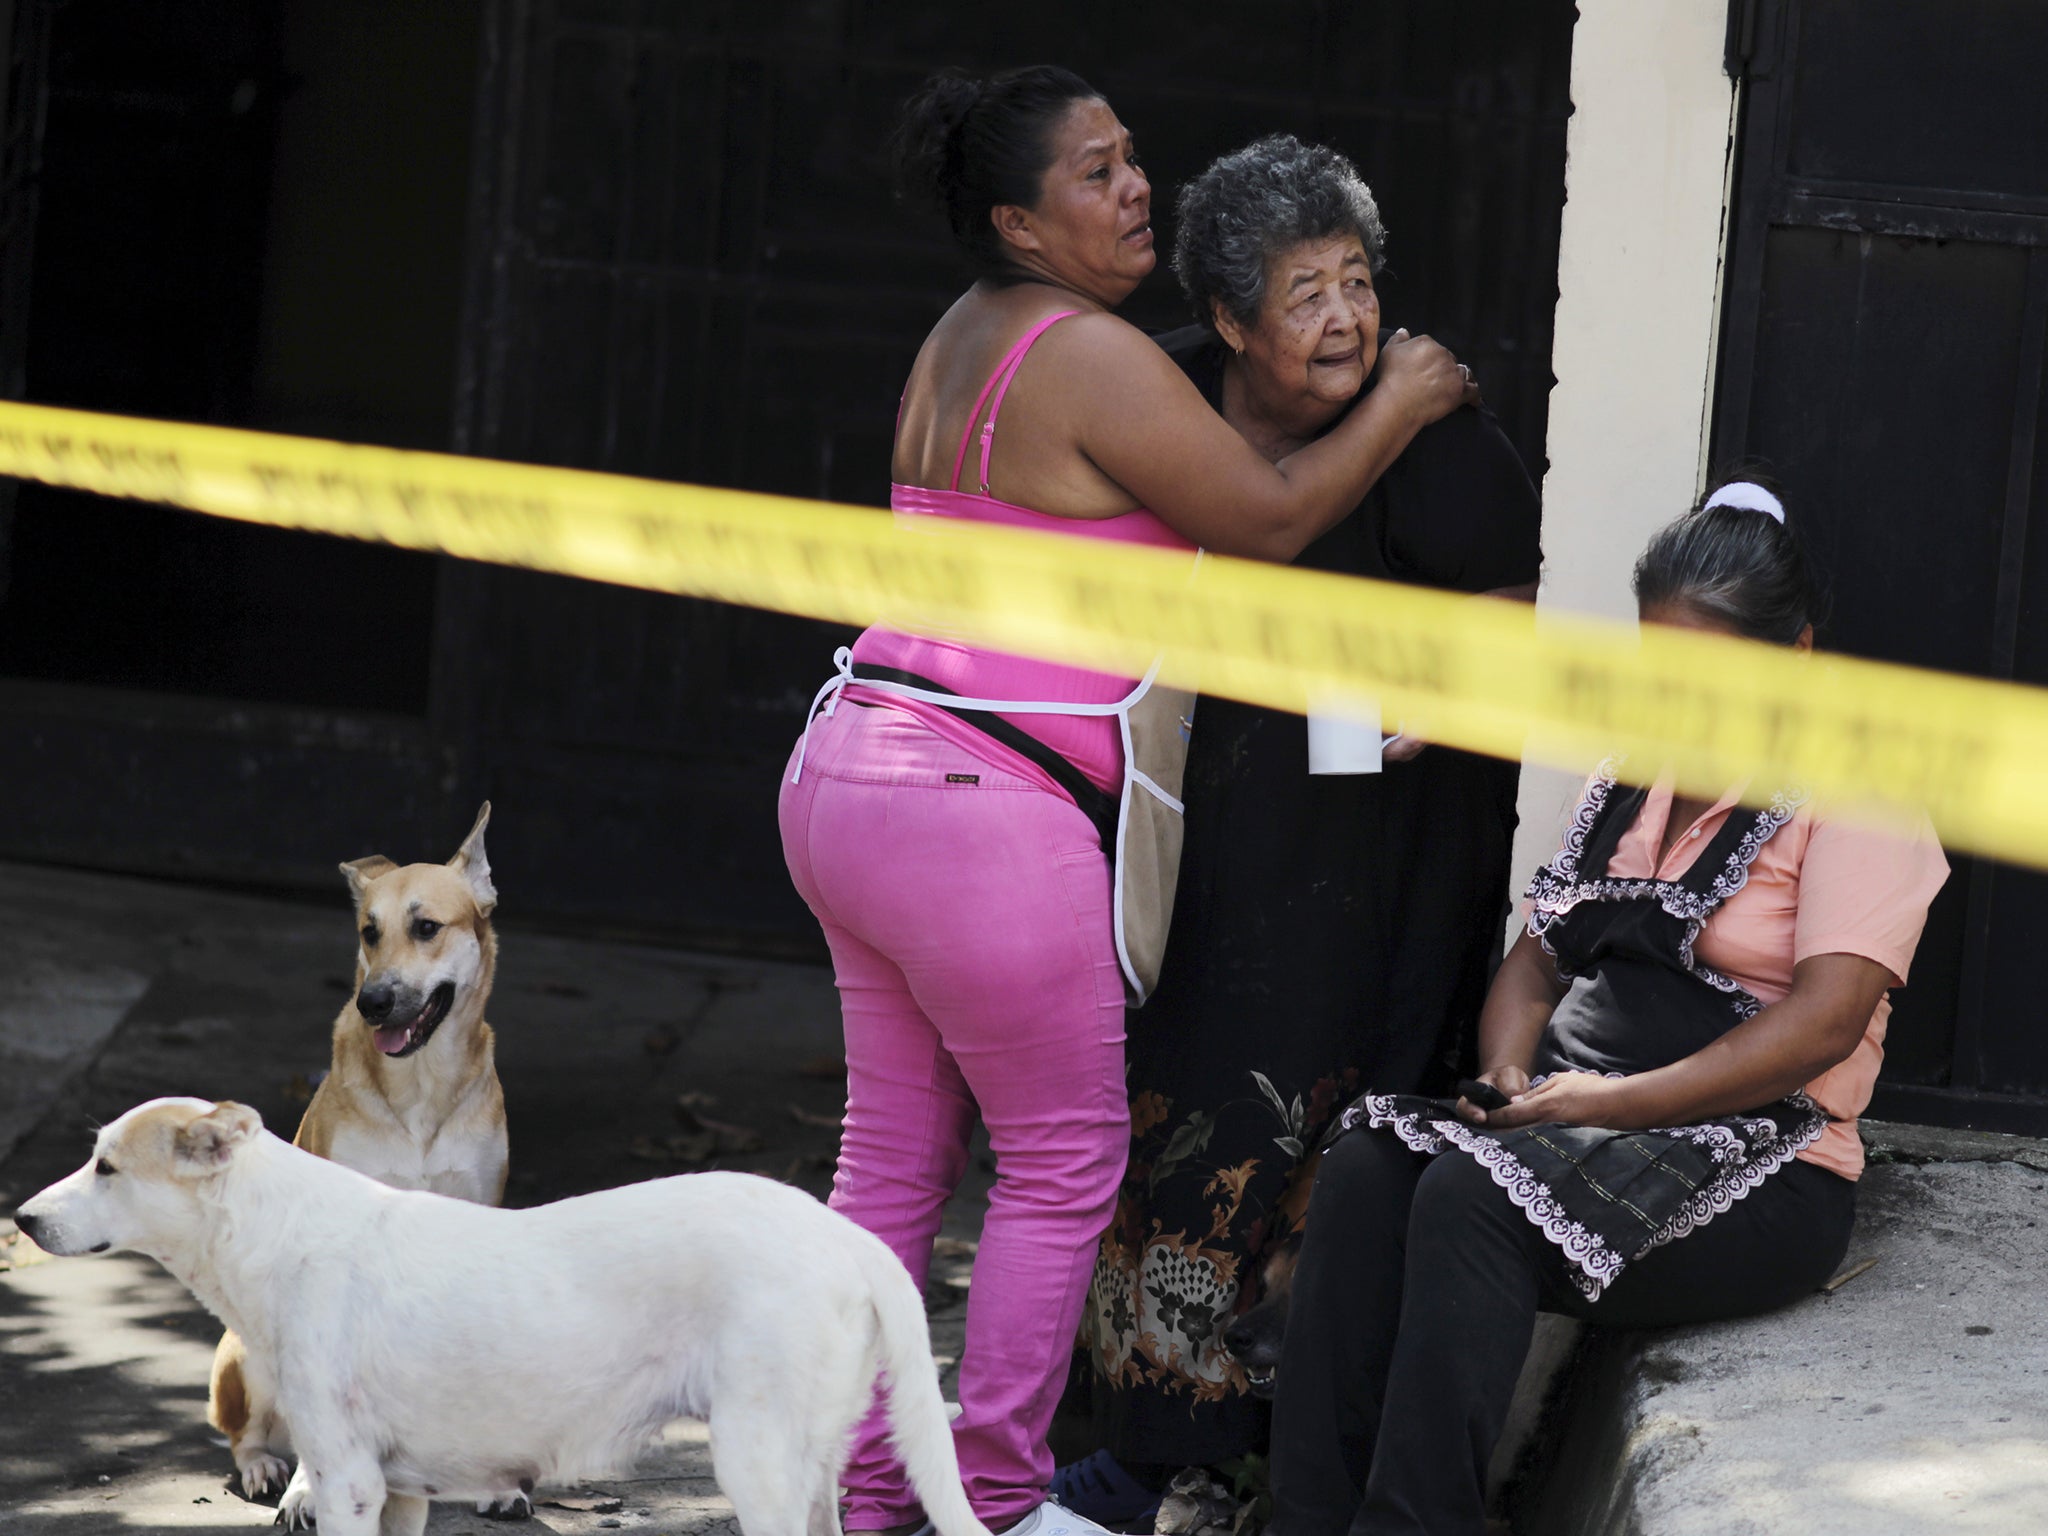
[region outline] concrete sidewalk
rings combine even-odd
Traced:
[[[1933,1536],[2011,1536],[2048,1530],[2048,1290],[2048,1145],[2023,1138],[1865,1123],[1873,1160],[1860,1188],[1857,1226],[1835,1290],[1761,1318],[1655,1333],[1587,1337],[1552,1414],[1553,1433],[1524,1467],[1511,1507],[1518,1536]]]
[[[332,902],[304,904],[128,879],[0,863],[0,1213],[80,1164],[93,1126],[150,1097],[178,1092],[250,1102],[287,1137],[327,1056],[329,1028],[351,985],[354,945],[348,899],[338,876]],[[525,1205],[670,1172],[715,1166],[768,1174],[821,1194],[828,1188],[843,1094],[836,995],[826,970],[531,933],[517,926],[517,882],[507,878],[499,976],[491,1004],[513,1143],[509,1203]],[[105,1536],[124,1531],[222,1532],[269,1525],[273,1512],[222,1491],[230,1462],[204,1421],[207,1374],[219,1327],[155,1264],[134,1257],[33,1261],[0,1217],[0,1530],[11,1536]],[[680,1423],[632,1477],[585,1489],[542,1489],[534,1532],[648,1531],[673,1536],[733,1529],[730,1509],[711,1483],[702,1426]],[[930,1289],[935,1346],[950,1379],[964,1319],[965,1286],[989,1179],[984,1153],[952,1207]],[[437,1505],[429,1529],[438,1536],[503,1529],[454,1505]]]
[[[1879,1261],[1835,1291],[1763,1319],[1628,1338],[1586,1336],[1511,1485],[1510,1508],[1519,1536],[1905,1536],[2048,1531],[2048,1353],[2041,1342],[2048,1254],[2048,1145],[2013,1139],[1870,1126],[1878,1144],[1848,1262]],[[287,1135],[327,1054],[328,1029],[350,986],[354,936],[340,879],[329,903],[300,903],[0,863],[0,1213],[83,1161],[93,1124],[166,1092],[241,1099]],[[517,884],[508,878],[500,976],[491,1007],[513,1134],[512,1203],[524,1205],[690,1167],[731,1166],[826,1190],[842,1100],[836,996],[825,970],[527,932],[517,924]],[[272,1512],[222,1492],[229,1461],[202,1420],[215,1324],[154,1264],[127,1257],[31,1262],[0,1219],[0,1529],[7,1536],[105,1536],[124,1531],[220,1532],[269,1525]],[[672,1536],[733,1529],[730,1510],[712,1485],[701,1427],[679,1424],[632,1477],[593,1488],[543,1490],[534,1532],[647,1531]],[[927,1300],[949,1392],[964,1319],[964,1288],[991,1176],[984,1152],[952,1206]],[[435,1506],[436,1536],[500,1529],[454,1505]]]

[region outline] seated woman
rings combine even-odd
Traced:
[[[1623,1328],[1667,1326],[1759,1313],[1808,1295],[1835,1270],[1848,1244],[1862,1154],[1855,1124],[1877,1076],[1891,987],[1901,984],[1947,864],[1929,826],[1905,836],[1838,820],[1798,790],[1739,783],[1713,803],[1675,795],[1668,776],[1646,789],[1617,784],[1611,765],[1593,777],[1560,851],[1530,885],[1527,927],[1497,972],[1480,1021],[1482,1079],[1508,1100],[1503,1108],[1369,1094],[1350,1110],[1318,1173],[1282,1359],[1273,1430],[1274,1536],[1480,1535],[1484,1477],[1540,1307]],[[1635,571],[1642,620],[1810,649],[1814,601],[1804,557],[1774,495],[1746,481],[1725,487],[1653,539]]]
[[[1173,922],[1157,992],[1126,1021],[1133,1112],[1131,1157],[1084,1318],[1092,1456],[1061,1470],[1055,1496],[1100,1520],[1142,1519],[1171,1472],[1264,1449],[1267,1406],[1221,1334],[1289,1235],[1290,1183],[1340,1106],[1369,1084],[1409,1091],[1452,1084],[1445,1057],[1468,1055],[1491,961],[1498,957],[1515,813],[1518,765],[1441,748],[1393,748],[1387,771],[1311,776],[1310,728],[1301,716],[1207,696],[1196,711],[1183,789],[1187,825]],[[1179,193],[1174,268],[1199,324],[1159,339],[1217,413],[1263,456],[1277,462],[1315,441],[1380,390],[1381,328],[1373,277],[1384,263],[1385,230],[1369,188],[1335,151],[1276,134],[1217,160]],[[1519,458],[1491,415],[1475,405],[1423,428],[1343,520],[1301,552],[1299,565],[1456,591],[1532,597],[1540,563],[1538,499]]]

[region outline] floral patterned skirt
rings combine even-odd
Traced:
[[[1332,1126],[1338,1106],[1355,1093],[1357,1069],[1321,1074],[1303,1089],[1283,1088],[1263,1071],[1247,1070],[1244,1095],[1176,1114],[1174,1102],[1159,1090],[1143,1089],[1133,1099],[1133,1153],[1114,1219],[1100,1249],[1082,1325],[1081,1347],[1097,1384],[1109,1441],[1126,1460],[1195,1464],[1240,1454],[1260,1431],[1266,1411],[1222,1339],[1233,1318],[1258,1299],[1253,1270],[1297,1228],[1307,1202],[1308,1153]]]

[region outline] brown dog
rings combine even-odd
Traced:
[[[353,996],[334,1022],[331,1066],[299,1124],[293,1144],[398,1188],[425,1190],[488,1205],[501,1204],[509,1166],[504,1100],[494,1064],[494,1033],[483,1017],[497,962],[492,919],[496,896],[483,840],[491,806],[486,802],[458,852],[445,864],[398,865],[378,855],[340,865],[354,897],[359,944]],[[231,1331],[217,1347],[207,1419],[228,1437],[244,1497],[259,1498],[283,1492],[290,1435],[274,1409],[274,1363],[251,1356]],[[488,1512],[517,1514],[512,1495]]]
[[[1290,1305],[1293,1276],[1298,1262],[1303,1234],[1297,1230],[1266,1251],[1258,1265],[1259,1301],[1231,1321],[1223,1336],[1226,1347],[1243,1369],[1254,1397],[1272,1398]]]

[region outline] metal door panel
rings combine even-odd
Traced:
[[[1827,642],[1855,654],[1957,671],[1989,671],[2011,421],[2027,280],[2027,253],[2019,248],[1784,228],[1770,233],[1746,449],[1783,468],[1787,490],[1833,588]]]
[[[1908,201],[1946,203],[2007,196],[2048,208],[2043,156],[2048,147],[2048,85],[2041,70],[2048,55],[2048,8],[2030,0],[1807,0],[1797,8],[1799,87],[1786,163],[1791,174],[1813,180],[1898,189]]]
[[[939,64],[986,67],[1057,57],[1103,88],[1138,134],[1159,202],[1210,157],[1276,128],[1334,140],[1358,157],[1395,231],[1388,314],[1433,328],[1469,357],[1533,463],[1541,463],[1572,8],[1491,1],[1459,16],[1419,2],[1358,7],[1298,0],[1249,14],[1219,2],[1159,14],[1065,0],[1023,12],[801,3],[665,5],[587,0],[495,0],[488,15],[479,149],[511,144],[478,178],[462,443],[490,454],[883,505],[896,398],[924,333],[958,293],[961,275],[936,216],[891,205],[884,147],[899,102]],[[483,574],[466,631],[476,649],[480,772],[539,838],[578,836],[576,853],[547,858],[550,898],[574,910],[697,932],[816,942],[782,867],[772,809],[780,768],[841,630],[786,618],[497,572]],[[1183,324],[1182,304],[1163,272],[1125,310],[1140,324]]]
[[[2048,683],[2048,607],[2042,602],[2040,524],[2048,509],[2041,431],[2048,310],[2048,196],[2039,174],[2048,72],[2048,11],[2003,0],[1902,0],[1877,7],[1840,0],[1739,0],[1731,9],[1731,61],[1745,74],[1713,444],[1723,465],[1760,455],[1785,482],[1834,589],[1826,642],[1857,654],[1982,675]],[[2048,876],[1958,857],[1895,1006],[1875,1112],[2012,1130],[2048,1128],[2048,1036],[2033,1026],[2032,961],[2048,911]]]

